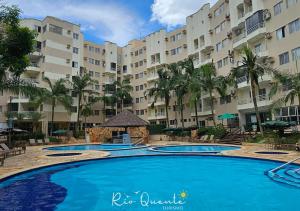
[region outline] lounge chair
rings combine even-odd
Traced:
[[[45,138],[44,140],[45,144],[49,144],[50,142],[49,138]]]
[[[208,135],[205,135],[200,138],[200,142],[204,142],[207,141],[208,137]]]
[[[31,145],[35,145],[36,144],[35,139],[29,139],[30,146]]]
[[[42,139],[38,139],[37,142],[39,144],[43,144],[43,140]]]
[[[215,142],[214,135],[211,135],[209,139],[210,144],[211,143],[214,143]]]
[[[13,149],[9,149],[9,148],[6,144],[2,143],[0,145],[3,150],[4,148],[4,152],[8,154],[6,155],[13,154],[11,155],[16,155],[17,153],[21,154],[22,150],[14,148]]]
[[[5,155],[4,153],[0,152],[0,165],[3,166],[4,165]]]

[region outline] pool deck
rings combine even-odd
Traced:
[[[23,171],[35,168],[61,163],[84,160],[99,158],[104,158],[109,156],[110,152],[89,150],[83,151],[67,151],[69,153],[76,152],[83,153],[80,155],[72,156],[50,157],[46,155],[50,154],[61,153],[67,152],[65,151],[54,151],[44,150],[42,149],[48,146],[28,146],[25,154],[15,156],[5,159],[4,166],[0,167],[0,179]],[[283,152],[287,152],[290,154],[258,154],[254,152],[261,151],[273,151],[268,149],[262,144],[249,144],[247,143],[242,145],[240,150],[236,150],[224,151],[221,153],[225,156],[235,156],[266,159],[277,160],[286,162],[296,158],[300,156],[300,152],[292,151],[281,151]],[[157,141],[152,141],[149,145],[157,146],[158,145],[204,145],[206,144],[200,143],[181,142]],[[53,146],[64,146],[62,145],[50,145]],[[300,164],[300,161],[297,162]]]

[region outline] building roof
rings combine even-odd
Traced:
[[[102,127],[128,127],[143,126],[147,126],[149,123],[139,117],[131,112],[127,110],[124,110],[124,111],[111,118],[99,126]]]

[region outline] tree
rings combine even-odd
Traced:
[[[116,87],[116,94],[117,100],[120,104],[121,102],[121,113],[123,110],[125,100],[127,102],[132,102],[132,98],[130,94],[130,93],[133,89],[133,88],[130,84],[130,79],[127,78],[122,81],[123,82],[117,81],[115,81],[114,84]]]
[[[78,111],[76,127],[76,130],[79,131],[80,119],[81,114],[83,106],[82,101],[83,100],[85,95],[87,95],[89,98],[89,95],[95,94],[95,92],[88,88],[93,85],[94,85],[95,81],[91,79],[91,77],[87,74],[86,74],[82,76],[73,76],[72,79],[72,84],[73,88],[72,90],[74,94],[78,97],[78,101],[77,105]]]
[[[277,108],[290,102],[290,106],[294,104],[295,98],[298,99],[298,104],[300,107],[300,73],[297,73],[299,72],[293,74],[289,73],[281,73],[276,71],[276,73],[274,70],[274,81],[272,82],[272,86],[269,95],[271,97],[275,96],[278,92],[279,91],[279,87],[281,86],[287,91],[285,92],[284,92],[283,96],[279,98],[274,102],[273,107],[273,108]]]
[[[84,105],[82,109],[81,114],[84,118],[84,123],[86,128],[86,118],[92,115],[93,113],[93,111],[90,104],[86,104],[88,105]]]
[[[194,107],[197,126],[198,128],[199,126],[198,115],[197,104],[201,99],[201,95],[202,89],[198,79],[199,78],[200,70],[199,68],[195,68],[193,62],[192,58],[190,58],[184,62],[184,67],[187,75],[188,87],[188,91],[190,94],[189,104]]]
[[[184,128],[184,122],[183,113],[184,107],[183,103],[184,97],[187,93],[188,91],[188,81],[187,74],[184,73],[184,62],[180,62],[178,63],[174,63],[169,65],[168,68],[171,72],[171,80],[172,88],[175,92],[177,99],[178,107],[180,111],[181,120],[182,128]]]
[[[217,76],[216,70],[214,65],[213,63],[209,63],[200,67],[200,72],[198,77],[199,83],[203,92],[207,92],[209,95],[210,105],[214,126],[216,126],[215,114],[214,110],[215,110],[214,106],[215,98],[213,95],[214,92],[216,92],[221,96],[225,96],[226,92],[227,85],[227,81],[225,77],[223,76]]]
[[[32,121],[33,133],[37,132],[38,130],[40,119],[41,121],[44,117],[44,115],[42,113],[38,112],[29,112],[27,116],[28,116],[28,118]]]
[[[20,12],[19,8],[15,6],[4,6],[3,4],[0,8],[0,91],[6,90],[17,94],[22,93],[25,95],[32,95],[36,90],[36,88],[33,84],[19,78],[21,75],[26,69],[29,64],[29,53],[33,52],[33,47],[35,43],[35,33],[27,28],[19,26]],[[10,77],[8,80],[7,76],[9,72]]]
[[[242,76],[246,76],[247,77],[247,81],[250,82],[250,88],[252,100],[254,107],[257,121],[259,129],[262,135],[263,135],[263,128],[261,124],[261,120],[258,107],[257,104],[257,93],[259,89],[259,77],[262,77],[265,73],[266,72],[272,70],[266,66],[263,61],[263,60],[258,59],[258,57],[254,54],[250,48],[246,47],[244,47],[242,51],[244,55],[243,55],[241,63],[241,65],[232,69],[231,71],[231,75],[230,77],[235,79]]]
[[[34,99],[32,99],[33,103],[39,105],[43,103],[47,103],[51,104],[51,122],[50,135],[51,137],[53,132],[55,108],[58,103],[60,103],[66,108],[64,109],[70,110],[72,106],[73,101],[71,96],[69,94],[69,89],[64,85],[68,82],[67,81],[63,79],[58,80],[53,83],[49,78],[46,77],[45,76],[43,80],[47,83],[48,87],[49,88],[46,88],[42,89],[41,93]]]
[[[154,100],[151,106],[154,107],[154,105],[158,98],[164,99],[165,103],[166,117],[167,127],[169,127],[169,119],[168,108],[170,103],[172,87],[172,83],[170,74],[168,71],[160,69],[157,73],[158,73],[159,79],[156,81],[155,82],[154,87],[150,88],[147,93],[149,97],[154,97]]]

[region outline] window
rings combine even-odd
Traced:
[[[144,115],[144,110],[140,110],[140,115]]]
[[[43,26],[43,32],[44,34],[47,30],[47,25]]]
[[[127,65],[123,65],[123,73],[127,73]]]
[[[136,98],[136,103],[139,103],[139,98]]]
[[[172,49],[171,51],[171,55],[175,55],[176,53],[176,49]]]
[[[274,7],[274,16],[275,16],[281,13],[282,12],[282,8],[283,2],[282,1],[280,2],[275,5],[274,5],[273,9]]]
[[[95,65],[96,65],[100,66],[100,60],[95,60]]]
[[[154,64],[155,62],[155,55],[151,55],[151,64]]]
[[[143,49],[140,49],[139,52],[139,54],[142,54],[143,53]]]
[[[139,78],[139,74],[135,74],[135,79],[138,79]]]
[[[74,39],[78,40],[79,38],[79,34],[77,33],[73,33],[73,39]]]
[[[135,65],[136,69],[138,66],[138,62],[136,62]]]
[[[89,71],[89,76],[92,77],[94,76],[94,72],[93,71]]]
[[[286,0],[287,8],[288,8],[297,3],[299,1],[297,0]]]
[[[44,49],[46,46],[46,40],[42,42],[42,45]]]
[[[94,52],[94,47],[93,46],[89,46],[89,50],[90,52]]]
[[[140,111],[138,110],[136,110],[136,115],[139,115],[140,113]]]
[[[216,51],[219,52],[222,48],[222,43],[220,42],[216,44]]]
[[[4,112],[3,111],[2,106],[0,106],[0,113]]]
[[[135,51],[135,56],[138,56],[138,51]]]
[[[79,50],[78,48],[74,47],[73,48],[73,53],[78,54]]]
[[[115,71],[116,69],[116,63],[113,63],[112,61],[111,66],[111,70]]]
[[[144,97],[140,97],[140,103],[143,103],[144,101]]]
[[[96,84],[95,86],[95,90],[98,90],[99,92],[100,88],[100,85]]]
[[[222,105],[223,104],[227,104],[231,103],[231,95],[225,95],[227,96],[220,97],[220,104]]]
[[[73,60],[72,65],[73,68],[78,68],[78,62],[74,62]]]
[[[176,40],[180,40],[182,38],[182,34],[181,33],[177,33],[179,34],[176,34]]]
[[[140,74],[139,72],[139,78],[143,78],[144,74],[142,71]]]
[[[293,61],[298,60],[300,59],[300,47],[293,49],[292,52],[292,57]]]
[[[72,114],[73,113],[77,113],[77,107],[76,106],[72,106],[71,109]]]
[[[95,77],[100,77],[100,73],[99,72],[95,72]]]
[[[222,68],[222,60],[219,60],[217,63],[217,67],[220,68]]]
[[[195,39],[194,42],[194,48],[195,50],[198,49],[199,45],[198,43],[198,39]]]
[[[139,86],[136,86],[135,89],[137,91],[139,91]]]
[[[221,32],[221,26],[219,24],[215,29],[215,33],[217,34]]]
[[[144,85],[140,85],[140,90],[142,91],[144,87],[142,86]]]
[[[94,115],[99,116],[100,115],[100,111],[98,110],[94,110]]]
[[[170,40],[173,42],[175,42],[176,38],[175,39],[175,35],[174,35],[170,37]]]
[[[289,63],[289,54],[290,53],[287,52],[283,53],[279,55],[279,59],[280,65],[282,65],[288,63]]]
[[[219,8],[214,11],[214,16],[217,17],[221,15],[225,9],[225,7],[224,3],[222,3]]]
[[[300,23],[299,19],[298,19],[294,21],[289,23],[288,26],[289,24],[289,33],[291,34],[300,30]]]
[[[262,50],[262,46],[260,42],[259,44],[255,45],[254,49],[255,53],[256,54],[260,53]]]
[[[228,39],[227,38],[223,40],[222,43],[222,48],[225,48],[226,47],[228,43]]]
[[[49,27],[49,31],[54,33],[62,35],[63,28],[52,24],[50,24]]]
[[[143,61],[140,61],[139,64],[139,66],[143,66]]]
[[[88,59],[90,64],[94,64],[94,59],[90,58]]]
[[[228,57],[225,57],[223,60],[223,66],[229,65],[228,64]]]
[[[39,33],[41,33],[41,26],[34,25],[35,30],[34,28],[34,30]]]
[[[100,48],[95,48],[95,52],[99,54],[100,54]]]
[[[285,26],[282,27],[276,30],[276,36],[278,40],[279,40],[285,37]]]

